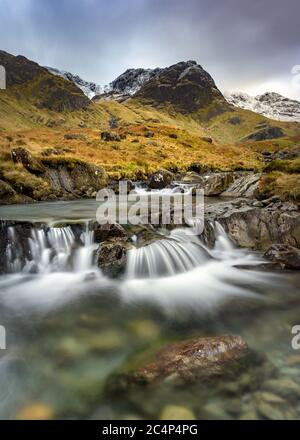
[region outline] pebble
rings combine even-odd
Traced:
[[[54,419],[54,413],[53,409],[49,406],[41,402],[35,402],[30,404],[26,405],[22,408],[19,411],[16,415],[16,419],[19,420],[50,420]]]
[[[170,405],[166,405],[163,409],[160,415],[159,420],[196,420],[196,419],[195,415],[192,410],[186,407],[182,406]]]

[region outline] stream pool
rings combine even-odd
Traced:
[[[161,231],[165,236],[160,240],[142,248],[129,251],[126,273],[118,279],[107,278],[95,265],[96,245],[89,224],[95,217],[97,202],[89,200],[72,202],[59,202],[0,207],[1,228],[10,228],[10,247],[6,249],[9,269],[0,276],[0,323],[6,330],[6,350],[0,350],[0,419],[26,418],[89,419],[159,419],[170,409],[180,418],[187,414],[197,419],[258,419],[300,419],[300,352],[292,348],[292,327],[300,323],[300,278],[296,272],[269,272],[256,268],[263,260],[260,254],[248,250],[235,248],[222,229],[217,231],[217,240],[214,249],[207,249],[197,237],[187,234],[185,228],[171,232]],[[175,341],[204,336],[230,334],[241,335],[259,360],[250,369],[234,379],[180,386],[169,383],[148,387],[133,387],[127,390],[119,390],[112,386],[117,375],[140,352]],[[34,227],[28,241],[33,259],[22,264],[19,259],[19,249],[23,246],[8,220],[46,223],[49,227],[46,232]],[[76,240],[68,223],[79,222],[86,224],[80,240]],[[210,199],[209,203],[218,203],[218,199]]]

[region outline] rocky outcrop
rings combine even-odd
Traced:
[[[260,129],[248,135],[245,139],[246,140],[260,141],[280,138],[284,136],[283,130],[279,127],[268,126],[268,127]]]
[[[217,100],[225,109],[230,108],[228,104],[214,82],[211,76],[199,65],[194,61],[187,61],[178,63],[162,70],[156,75],[142,86],[134,97],[146,103],[150,103],[153,105],[172,104],[178,111],[185,113],[192,112],[205,108]]]
[[[11,150],[11,155],[13,162],[23,165],[20,167],[16,167],[14,173],[8,172],[4,166],[0,173],[1,178],[0,191],[0,201],[5,204],[12,203],[65,199],[74,199],[80,197],[95,197],[98,190],[107,186],[108,178],[103,168],[75,159],[56,156],[36,158],[29,151],[22,147]]]
[[[19,147],[17,148],[16,148],[11,151],[11,155],[13,162],[17,163],[21,163],[24,167],[26,169],[31,173],[36,174],[41,174],[45,172],[45,168],[40,161],[39,161],[35,158],[33,156],[29,151],[24,148],[20,147]]]
[[[43,177],[51,182],[51,184],[54,190],[62,190],[72,194],[75,196],[87,196],[92,197],[96,196],[96,192],[107,185],[107,176],[103,168],[83,162],[75,160],[76,161],[71,161],[60,159],[56,161],[52,159],[51,160],[43,159],[42,161],[46,169]]]
[[[152,189],[162,189],[171,184],[174,180],[174,174],[169,171],[161,169],[161,170],[156,171],[155,173],[150,176],[148,183],[149,188]]]
[[[300,213],[297,206],[290,203],[283,203],[279,202],[275,203],[270,202],[264,207],[255,206],[261,202],[252,201],[245,199],[238,199],[233,202],[225,202],[214,205],[210,205],[206,206],[205,225],[203,237],[210,244],[215,240],[215,233],[212,229],[212,224],[217,221],[224,229],[228,235],[238,246],[262,250],[267,250],[272,244],[276,243],[290,245],[296,247],[300,247]]]
[[[288,245],[278,244],[273,244],[267,251],[264,256],[271,261],[279,264],[282,268],[287,269],[294,269],[300,270],[300,250],[292,246]]]
[[[258,172],[257,174],[249,174],[243,175],[235,180],[221,195],[225,197],[254,197],[256,191],[258,187],[261,176]]]
[[[153,359],[140,367],[127,372],[121,376],[119,382],[122,386],[135,385],[139,384],[144,385],[152,384],[158,381],[166,380],[187,383],[198,381],[219,378],[217,377],[233,376],[246,365],[249,358],[249,350],[245,341],[238,336],[225,335],[212,337],[200,338],[174,343],[166,346],[156,353]]]

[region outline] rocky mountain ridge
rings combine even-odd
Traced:
[[[274,92],[267,92],[261,95],[258,95],[254,97],[242,92],[236,92],[232,93],[223,93],[228,102],[237,107],[247,110],[249,110],[275,120],[284,121],[300,122],[300,102],[296,100],[292,100]]]

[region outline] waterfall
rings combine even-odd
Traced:
[[[128,252],[128,257],[127,270],[126,274],[128,279],[139,278],[153,278],[159,276],[170,276],[193,269],[195,267],[202,264],[209,259],[209,256],[199,240],[196,237],[190,236],[174,231],[169,238],[162,239],[141,248],[134,248]]]
[[[55,272],[63,272],[68,271],[81,272],[93,268],[94,258],[94,254],[97,246],[94,242],[94,234],[87,222],[80,235],[74,233],[72,226],[60,227],[41,227],[33,225],[30,229],[28,235],[24,235],[20,227],[14,226],[8,227],[7,238],[7,244],[5,253],[7,262],[7,273],[32,273],[45,274]]]

